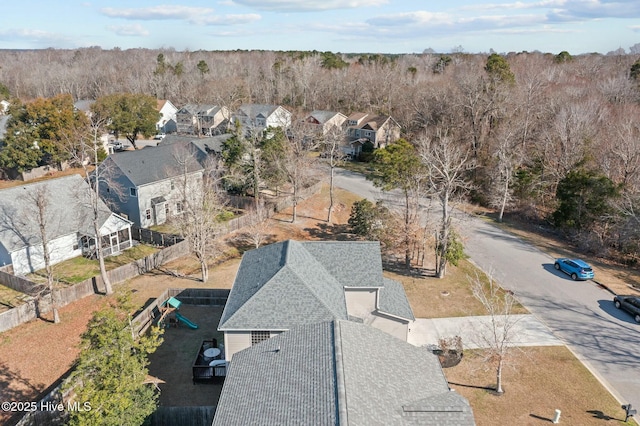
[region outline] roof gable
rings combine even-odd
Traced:
[[[38,182],[5,189],[0,191],[0,242],[10,253],[25,247],[41,244],[41,240],[34,198],[39,190],[44,189],[48,192],[46,212],[48,239],[55,239],[65,235],[76,233],[94,235],[91,224],[92,211],[88,192],[89,186],[81,176],[77,174]],[[103,202],[99,200],[99,223],[101,228],[113,214]]]
[[[242,329],[286,329],[304,323],[324,321],[336,318],[347,319],[347,314],[343,286],[317,259],[305,250],[304,244],[291,240],[270,245],[245,253],[240,266],[219,325],[219,330]]]

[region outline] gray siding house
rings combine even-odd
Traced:
[[[182,212],[182,199],[181,192],[183,188],[197,188],[201,185],[205,168],[204,164],[208,154],[196,144],[189,140],[179,140],[174,143],[162,143],[155,147],[149,147],[139,150],[121,152],[112,154],[99,166],[101,175],[108,177],[107,182],[101,180],[101,196],[113,209],[133,222],[137,227],[144,228],[165,223],[168,218]]]
[[[244,130],[255,132],[261,131],[269,127],[279,127],[285,129],[291,125],[291,112],[281,106],[265,104],[245,104],[238,109],[233,116],[233,121],[240,123]]]
[[[340,319],[360,322],[382,330],[401,340],[407,341],[409,323],[415,319],[401,284],[383,277],[379,242],[297,241],[290,240],[273,244],[249,251],[244,254],[231,291],[223,312],[218,329],[224,333],[225,357],[230,361],[234,354],[299,325]]]
[[[449,388],[437,356],[424,347],[417,347],[367,325],[341,320],[302,325],[236,354],[229,368],[212,425],[307,425],[324,426],[347,425],[380,425],[471,426],[475,424],[472,410],[467,400]]]
[[[105,204],[100,201],[99,210],[99,237],[94,231],[91,219],[93,212],[90,202],[89,184],[79,175],[75,174],[64,177],[11,188],[0,191],[0,265],[12,265],[14,274],[23,275],[44,268],[44,253],[41,235],[39,228],[40,223],[38,209],[36,205],[37,194],[42,194],[43,206],[50,259],[53,264],[85,254],[89,256],[95,255],[96,241],[100,241],[106,255],[116,254],[125,249],[131,247],[131,222],[111,212]]]

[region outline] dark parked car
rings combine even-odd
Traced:
[[[590,265],[583,261],[578,259],[558,258],[560,259],[556,259],[554,266],[556,270],[560,270],[571,276],[572,280],[579,280],[577,279],[585,280],[594,278],[594,273]]]
[[[640,297],[632,296],[616,295],[613,300],[616,308],[625,310],[631,314],[636,322],[640,324]]]

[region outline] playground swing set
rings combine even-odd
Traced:
[[[180,321],[192,329],[198,329],[198,325],[194,323],[178,312],[182,302],[174,297],[170,297],[158,307],[161,314],[158,320],[159,327],[168,328],[172,325],[177,326]]]

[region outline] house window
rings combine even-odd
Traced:
[[[183,212],[183,206],[182,202],[177,202],[176,205],[176,213],[178,213],[178,214]]]
[[[151,209],[146,209],[145,211],[145,215],[147,220],[151,220]]]
[[[131,197],[135,197],[137,196],[137,192],[136,188],[132,187],[131,189],[130,187],[130,195]]]
[[[165,203],[165,216],[169,216],[169,203]]]
[[[268,331],[252,331],[251,334],[251,342],[252,346],[257,344],[270,338],[270,332]]]
[[[171,191],[175,190],[175,182],[172,180],[171,179],[170,185]]]

